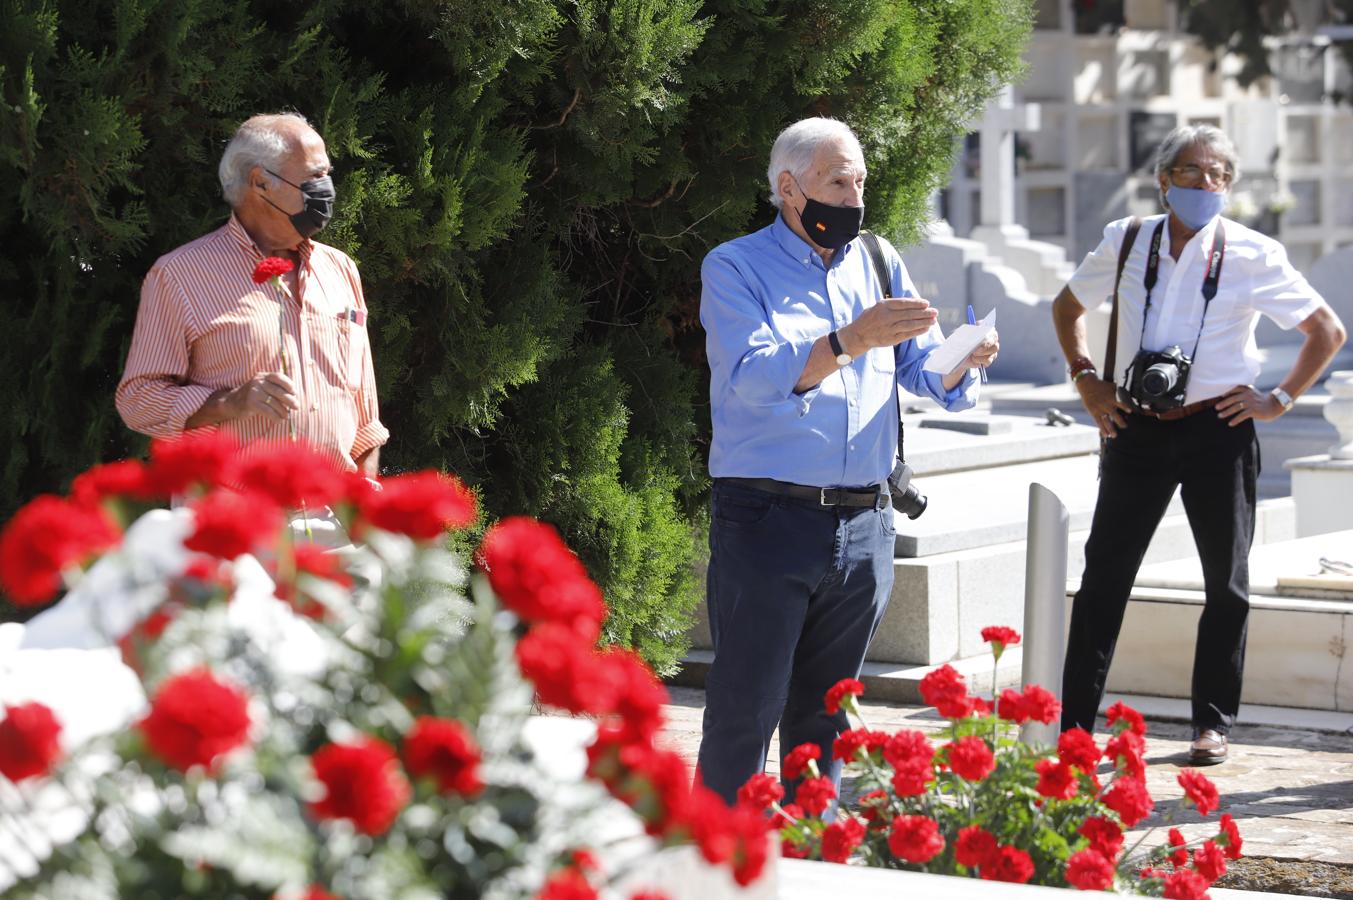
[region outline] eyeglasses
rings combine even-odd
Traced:
[[[1186,165],[1171,168],[1170,172],[1175,176],[1175,182],[1182,187],[1195,188],[1201,185],[1205,177],[1211,184],[1226,187],[1231,183],[1232,175],[1229,170],[1221,166],[1210,166],[1205,169],[1194,165]]]

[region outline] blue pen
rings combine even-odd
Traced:
[[[966,311],[967,323],[971,325],[977,324],[973,306],[969,304]],[[979,372],[981,383],[987,383],[987,374],[984,367],[979,367]]]

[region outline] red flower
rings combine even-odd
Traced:
[[[795,800],[809,815],[818,816],[822,815],[836,796],[836,792],[831,779],[824,777],[812,777],[804,780],[797,788],[795,794]]]
[[[846,863],[854,849],[862,843],[866,830],[864,824],[859,820],[851,816],[844,816],[827,825],[822,834],[821,841],[821,854],[824,861],[838,863]]]
[[[151,702],[151,710],[139,725],[151,751],[169,766],[184,771],[196,766],[202,766],[214,773],[220,757],[247,742],[250,723],[245,695],[237,688],[219,680],[206,670],[193,670],[170,678],[160,686]]]
[[[995,769],[995,757],[984,739],[976,736],[965,736],[949,744],[947,748],[947,763],[955,774],[970,782],[980,782]]]
[[[863,729],[854,729],[840,733],[833,744],[833,757],[846,762],[858,761],[860,750],[867,754],[871,753],[876,749],[880,749],[886,744],[888,737],[885,733],[877,731],[870,731]]]
[[[148,481],[146,467],[138,460],[124,460],[95,466],[76,477],[72,484],[70,494],[74,502],[89,506],[97,505],[106,498],[128,496],[138,499],[146,499],[156,494]]]
[[[1174,848],[1168,858],[1171,864],[1176,868],[1182,868],[1187,866],[1190,857],[1186,847],[1187,841],[1179,829],[1173,827],[1168,830],[1167,836],[1170,847]]]
[[[997,839],[989,832],[977,825],[970,825],[959,830],[955,843],[955,859],[959,864],[971,868],[985,865],[989,859],[995,855],[998,849]]]
[[[1087,818],[1078,830],[1079,834],[1087,838],[1090,843],[1089,849],[1095,850],[1110,860],[1116,859],[1124,843],[1123,831],[1118,824],[1105,817],[1095,816]]]
[[[115,642],[125,665],[141,674],[142,664],[139,649],[155,642],[174,619],[181,607],[172,601],[163,604],[137,623]]]
[[[844,698],[848,696],[853,698],[862,695],[865,686],[859,681],[852,678],[841,679],[825,693],[825,702],[826,712],[830,715],[836,715],[840,709]],[[853,700],[849,703],[853,706]]]
[[[796,834],[790,838],[783,838],[781,844],[781,854],[784,858],[797,859],[806,859],[811,853],[811,847],[806,843],[802,837]]]
[[[1050,799],[1067,800],[1075,797],[1078,792],[1078,783],[1074,769],[1063,762],[1046,759],[1037,761],[1035,767],[1039,777],[1036,788],[1039,794]]]
[[[1110,727],[1120,732],[1125,728],[1140,737],[1144,737],[1147,730],[1144,718],[1138,711],[1121,702],[1117,702],[1106,710],[1106,719]]]
[[[1216,809],[1219,803],[1219,793],[1216,787],[1206,776],[1194,769],[1184,768],[1178,776],[1178,782],[1184,790],[1186,796],[1196,807],[1200,815],[1206,816]]]
[[[780,782],[772,775],[763,772],[754,775],[745,782],[738,792],[738,801],[763,811],[772,804],[780,801],[784,796],[784,789]]]
[[[315,544],[307,543],[296,543],[291,548],[296,576],[303,573],[312,577],[332,582],[343,587],[352,587],[354,578],[345,570],[339,557]],[[298,614],[317,620],[322,620],[326,612],[324,605],[311,597],[298,596],[295,585],[286,582],[278,572],[275,592],[277,597],[292,604]]]
[[[1065,876],[1068,884],[1080,890],[1091,891],[1103,891],[1112,887],[1114,876],[1114,868],[1109,859],[1092,849],[1085,849],[1074,854],[1068,859]]]
[[[273,900],[342,900],[342,898],[328,892],[318,885],[311,885],[303,893],[279,892],[273,895]]]
[[[598,728],[597,737],[588,749],[588,775],[602,782],[615,797],[630,806],[645,823],[646,830],[652,835],[662,835],[692,819],[691,809],[698,811],[685,760],[676,752],[658,749],[648,742],[627,741],[624,730],[612,725],[604,724]],[[726,811],[726,807],[720,800],[718,806]]]
[[[656,890],[642,890],[631,895],[630,900],[669,900],[668,895]]]
[[[948,664],[944,664],[923,677],[919,685],[919,689],[923,700],[927,705],[934,706],[941,715],[947,718],[962,718],[971,714],[973,707],[972,699],[968,696],[966,683],[963,677]]]
[[[20,509],[0,533],[0,586],[17,605],[35,605],[51,599],[61,586],[61,572],[65,569],[83,564],[89,557],[118,544],[120,533],[103,511],[49,495],[41,495]]]
[[[403,534],[418,540],[430,541],[439,538],[448,528],[463,528],[475,522],[477,515],[476,497],[457,479],[433,470],[425,470],[382,480],[382,490],[369,493],[358,503],[364,523],[389,532]]]
[[[327,457],[308,445],[300,443],[283,442],[251,445],[239,463],[237,481],[246,490],[270,498],[274,504],[284,509],[300,509],[303,505],[317,509],[334,503],[344,492],[344,475]]]
[[[1101,753],[1092,735],[1080,728],[1073,728],[1061,733],[1058,742],[1058,755],[1061,761],[1088,774],[1093,774],[1096,770]]]
[[[458,721],[425,716],[417,719],[413,727],[404,740],[404,757],[409,773],[418,778],[427,777],[435,779],[440,793],[472,797],[483,791],[484,783],[480,780],[478,769],[482,759],[480,748],[468,730]]]
[[[1013,629],[1006,626],[989,626],[981,630],[981,640],[992,644],[994,658],[999,659],[1006,647],[1018,645],[1021,641],[1021,635]]]
[[[919,796],[925,793],[929,784],[934,778],[934,770],[931,762],[925,761],[918,756],[899,762],[895,767],[891,781],[894,792],[900,796]]]
[[[1133,778],[1120,777],[1103,797],[1103,803],[1118,814],[1125,825],[1132,827],[1149,815],[1154,806],[1154,802],[1150,796],[1143,781]]]
[[[926,863],[944,850],[945,842],[935,821],[925,816],[913,815],[897,816],[893,821],[888,838],[888,846],[895,856],[904,861],[920,864]]]
[[[399,768],[394,752],[388,744],[376,738],[365,736],[350,744],[326,744],[310,758],[316,778],[325,786],[325,796],[310,807],[313,814],[320,819],[348,819],[360,831],[369,835],[383,834],[393,823],[410,797],[410,788]]]
[[[997,852],[985,863],[981,866],[980,875],[981,879],[1013,883],[1027,883],[1034,874],[1034,865],[1031,857],[1027,852],[1012,846],[1001,846]]]
[[[1011,689],[1007,688],[1002,691],[998,699],[997,711],[1000,718],[1022,725],[1029,720],[1030,716],[1025,709],[1022,695]]]
[[[546,623],[534,627],[517,642],[514,652],[522,675],[535,684],[537,695],[542,703],[576,713],[605,714],[614,707],[616,686],[611,680],[610,670],[600,655],[574,632],[560,625]]]
[[[793,781],[803,777],[810,761],[815,761],[821,759],[821,748],[816,743],[804,743],[796,747],[783,758],[781,774],[783,779],[787,781]]]
[[[506,606],[528,622],[550,621],[570,625],[590,640],[595,640],[607,611],[600,591],[590,579],[583,565],[550,526],[525,517],[510,517],[499,522],[489,529],[481,546],[480,561],[495,592]]]
[[[1239,860],[1242,856],[1241,850],[1243,843],[1239,830],[1232,817],[1228,812],[1220,817],[1220,826],[1221,830],[1216,839],[1219,845],[1223,847],[1226,858],[1233,860]]]
[[[157,439],[152,441],[150,449],[150,464],[145,475],[149,488],[162,495],[180,494],[195,486],[214,487],[233,483],[239,443],[229,432],[211,429],[197,429],[172,439]]]
[[[1196,849],[1193,854],[1194,868],[1210,883],[1214,882],[1224,875],[1227,869],[1225,858],[1221,849],[1212,840],[1206,840],[1201,847]]]
[[[858,811],[870,828],[874,830],[886,830],[889,826],[887,815],[890,804],[886,792],[876,789],[858,797]]]
[[[538,900],[596,900],[599,896],[583,874],[574,868],[565,868],[553,873],[536,896]]]
[[[277,538],[283,524],[281,512],[268,498],[253,494],[242,494],[223,490],[210,493],[193,504],[194,530],[184,542],[185,548],[230,561],[261,548],[267,549]]]
[[[1046,724],[1050,724],[1057,720],[1061,711],[1061,702],[1051,693],[1037,684],[1025,687],[1021,701],[1021,707],[1025,715],[1030,719]]]
[[[1209,884],[1203,876],[1191,869],[1181,869],[1166,875],[1163,896],[1167,900],[1207,900],[1208,896],[1206,892]]]
[[[613,699],[609,707],[601,708],[600,712],[618,716],[630,740],[650,740],[662,727],[664,717],[663,706],[671,699],[666,689],[638,654],[627,648],[612,648],[599,655],[598,663],[603,676],[611,685]]]
[[[272,279],[291,272],[295,265],[289,260],[279,257],[264,257],[256,266],[252,275],[252,280],[257,284],[262,284]]]
[[[781,811],[773,814],[771,821],[771,827],[792,827],[805,816],[804,810],[796,804],[791,803],[781,805]]]
[[[49,707],[36,701],[5,707],[5,718],[0,721],[0,776],[15,782],[46,774],[61,754],[59,736],[62,726]]]
[[[1116,767],[1127,776],[1140,779],[1145,777],[1145,763],[1144,758],[1145,748],[1144,739],[1137,733],[1129,729],[1121,732],[1107,742],[1104,752],[1104,757],[1113,760]]]
[[[913,759],[918,759],[927,767],[931,764],[935,750],[925,734],[917,730],[903,730],[892,735],[883,746],[882,753],[885,760],[895,767]]]

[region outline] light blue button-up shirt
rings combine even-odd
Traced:
[[[709,469],[713,477],[761,477],[819,487],[856,487],[882,483],[893,468],[896,453],[898,420],[895,383],[914,394],[931,397],[951,411],[973,407],[979,388],[970,370],[953,390],[945,392],[939,375],[921,371],[927,356],[943,339],[939,327],[895,347],[873,348],[802,394],[793,393],[815,341],[832,330],[842,328],[883,298],[875,272],[859,237],[836,253],[827,269],[816,252],[778,217],[770,226],[715,247],[703,260],[700,317],[707,334],[713,432]],[[914,295],[914,287],[895,249],[882,241],[892,280],[892,296]]]

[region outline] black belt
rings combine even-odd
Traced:
[[[854,508],[875,507],[883,508],[891,504],[891,496],[885,484],[868,489],[822,488],[785,482],[764,478],[721,477],[717,481],[817,503],[822,506],[841,506]]]

